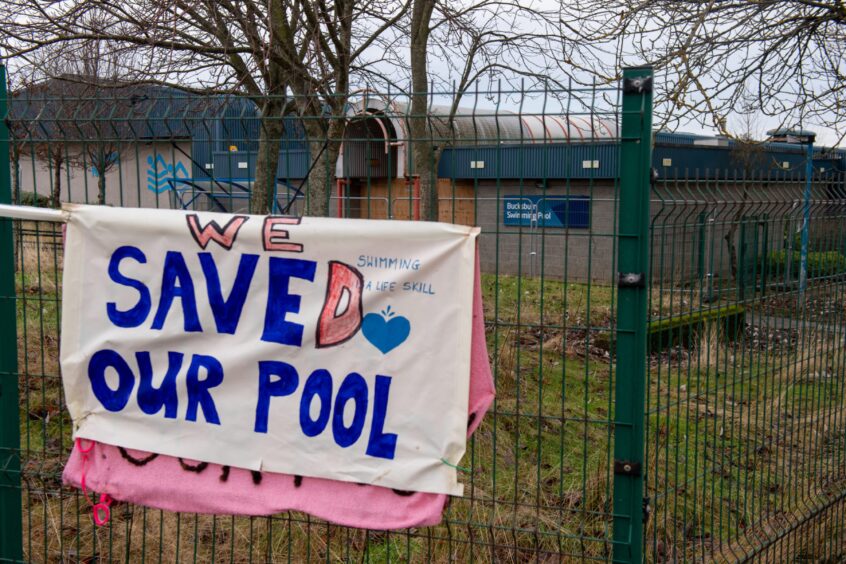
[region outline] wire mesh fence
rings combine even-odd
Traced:
[[[809,199],[802,175],[789,171],[773,174],[768,160],[740,174],[691,172],[665,167],[652,133],[649,70],[631,69],[619,86],[536,90],[495,87],[471,92],[430,94],[427,116],[413,115],[403,93],[361,91],[349,97],[341,115],[306,113],[296,99],[271,100],[226,96],[201,96],[146,86],[67,87],[60,81],[8,94],[9,197],[14,204],[54,207],[64,202],[209,211],[331,215],[346,218],[445,221],[479,226],[486,338],[498,396],[461,461],[465,496],[450,499],[439,526],[387,531],[346,528],[297,512],[262,517],[180,514],[124,503],[115,506],[108,526],[95,526],[86,497],[61,483],[61,472],[73,441],[58,366],[62,271],[61,227],[44,221],[4,220],[0,241],[2,363],[0,470],[1,560],[42,562],[145,561],[426,561],[541,562],[740,559],[771,549],[785,555],[841,556],[841,481],[844,288],[843,175],[816,170]],[[425,122],[425,136],[414,135],[416,120]],[[650,189],[653,167],[661,170]]]
[[[434,199],[440,220],[482,225],[483,286],[488,346],[498,392],[495,405],[472,440],[462,464],[466,496],[451,500],[440,526],[393,531],[349,529],[294,512],[267,518],[178,514],[126,504],[117,505],[106,528],[93,525],[84,495],[61,484],[61,469],[71,446],[71,423],[65,409],[58,363],[62,266],[60,231],[52,223],[24,221],[15,222],[15,297],[17,325],[20,438],[20,496],[22,500],[22,559],[29,561],[373,561],[522,561],[532,559],[610,559],[613,552],[612,524],[613,372],[609,350],[594,345],[596,335],[613,332],[615,297],[613,267],[621,93],[616,87],[524,92],[497,89],[470,93],[451,115],[448,106],[454,93],[431,95],[426,139],[412,139],[408,99],[391,93],[365,92],[349,100],[344,116],[312,116],[293,113],[271,118],[282,127],[270,135],[277,161],[267,166],[265,136],[272,127],[260,113],[262,102],[238,97],[205,97],[138,87],[90,91],[79,97],[47,85],[40,91],[11,93],[9,117],[13,201],[46,207],[68,202],[234,212],[253,211],[255,190],[270,190],[269,212],[299,214],[320,211],[339,218],[422,219]],[[309,138],[314,125],[324,126],[333,119],[345,123],[338,137]],[[428,159],[414,160],[415,142],[432,146]],[[584,161],[601,162],[601,176],[582,166]],[[593,233],[588,229],[592,218],[603,225]],[[585,203],[594,196],[593,212]]]
[[[837,561],[843,557],[843,458],[844,302],[846,204],[843,173],[815,167],[810,179],[793,171],[765,174],[758,170],[699,171],[691,178],[680,175],[655,184],[651,233],[650,353],[647,394],[647,487],[655,512],[647,533],[647,553],[655,560],[746,559],[761,552],[773,560]]]

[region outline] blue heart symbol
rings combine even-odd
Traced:
[[[384,354],[386,354],[404,342],[410,334],[410,323],[408,319],[402,316],[395,316],[395,312],[391,312],[390,305],[382,314],[370,313],[363,317],[361,328],[363,334],[368,341]]]

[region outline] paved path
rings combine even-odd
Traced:
[[[768,327],[776,329],[793,329],[798,330],[802,329],[816,331],[824,331],[834,333],[843,334],[846,338],[846,329],[841,324],[809,320],[795,319],[790,317],[762,315],[752,312],[747,316],[747,321],[755,325]]]

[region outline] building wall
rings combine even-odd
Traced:
[[[581,281],[591,280],[609,284],[615,282],[615,248],[618,184],[609,180],[549,180],[544,188],[534,180],[454,180],[438,179],[439,221],[480,226],[481,263],[483,271]],[[714,182],[689,186],[684,181],[659,181],[652,193],[650,244],[653,278],[674,284],[710,278],[723,285],[732,285],[732,256],[725,236],[732,232],[737,251],[751,257],[752,264],[764,253],[783,249],[788,235],[800,229],[803,183],[761,186]],[[191,161],[169,143],[132,144],[106,176],[106,204],[133,207],[177,207],[167,179],[190,177]],[[344,217],[405,220],[414,218],[416,203],[413,188],[402,179],[377,178],[354,181],[339,201],[337,191],[332,192],[331,211],[336,217],[340,201]],[[545,195],[590,197],[590,227],[549,227],[505,225],[504,208],[506,196],[540,196]],[[828,190],[814,207],[811,234],[812,250],[846,250],[842,232],[843,204],[823,185],[814,193]],[[97,203],[97,176],[77,165],[62,170],[61,200],[82,203]],[[23,156],[19,163],[21,191],[50,197],[53,178],[47,162]],[[67,146],[68,154],[79,154],[81,146]],[[190,143],[181,143],[182,150],[190,152]],[[300,212],[296,205],[290,213]]]
[[[477,224],[481,227],[480,246],[481,267],[484,272],[563,279],[578,281],[592,280],[610,284],[614,257],[614,235],[616,222],[615,186],[609,182],[550,182],[544,190],[531,181],[503,181],[497,183],[485,182],[478,185]],[[548,228],[505,225],[505,196],[543,196],[590,196],[590,228]]]
[[[354,180],[344,191],[342,216],[354,218],[412,220],[419,211],[417,196],[412,185],[402,180],[379,178],[370,180]],[[439,206],[439,221],[467,225],[475,225],[474,186],[472,181],[452,181],[448,179],[439,179],[437,183]],[[337,214],[338,195],[335,194],[332,211]]]
[[[615,240],[617,233],[617,185],[612,181],[551,181],[544,190],[535,181],[454,181],[439,179],[440,221],[480,226],[480,265],[484,272],[563,279],[580,282],[589,280],[607,284],[616,283]],[[704,278],[710,273],[716,280],[731,281],[731,257],[725,237],[735,223],[734,238],[740,252],[742,224],[747,251],[752,256],[781,248],[786,221],[781,216],[789,215],[792,203],[784,204],[782,191],[775,191],[772,203],[762,203],[761,192],[757,192],[741,213],[742,221],[735,218],[743,198],[742,189],[725,186],[718,191],[723,200],[700,200],[683,188],[670,186],[653,192],[650,237],[652,269],[655,280],[675,284]],[[508,197],[528,197],[532,196],[578,196],[590,198],[589,227],[548,227],[507,225],[505,221],[505,203]],[[344,202],[345,217],[383,219],[387,217],[389,183],[382,178],[358,186]],[[409,219],[414,210],[405,184],[391,181],[392,219]],[[757,243],[758,254],[751,248]]]
[[[190,178],[191,161],[168,142],[152,142],[148,144],[131,144],[121,151],[118,159],[106,174],[106,205],[133,207],[157,207],[168,208],[175,207],[168,180]],[[85,169],[78,163],[83,147],[77,144],[69,144],[65,152],[72,157],[72,164],[61,169],[61,200],[65,202],[86,203],[98,203],[98,177],[90,166]],[[53,188],[53,172],[48,161],[23,155],[18,163],[22,192],[36,193],[49,198]],[[190,155],[191,143],[179,143],[179,147]]]
[[[476,225],[476,210],[477,204],[475,196],[475,182],[467,181],[444,179],[438,179],[439,221],[463,225]]]
[[[494,183],[485,181],[478,184],[476,207],[477,224],[482,228],[480,242],[482,271],[582,281],[616,283],[615,240],[617,233],[617,186],[610,181],[582,182],[551,182],[545,191],[532,182],[506,181]],[[650,237],[651,270],[655,284],[679,285],[711,282],[717,286],[735,286],[732,265],[746,264],[748,278],[760,280],[762,259],[768,253],[784,249],[789,243],[789,233],[796,234],[801,226],[802,182],[788,185],[746,186],[736,184],[710,185],[699,190],[691,190],[682,185],[657,186],[652,193]],[[506,196],[542,196],[590,196],[590,228],[565,228],[505,225],[504,218]],[[811,250],[838,250],[846,244],[842,235],[843,206],[814,200],[810,233]],[[728,240],[734,241],[734,258]]]

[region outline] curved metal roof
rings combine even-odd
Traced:
[[[428,121],[430,140],[436,145],[444,144],[451,147],[534,144],[570,142],[576,143],[618,140],[619,136],[616,120],[597,116],[568,114],[564,115],[521,113],[511,111],[471,108],[458,108],[450,122],[451,107],[446,105],[430,105],[428,109]],[[403,177],[409,164],[406,140],[410,139],[410,124],[413,119],[408,101],[367,96],[349,106],[349,119],[369,117],[378,121],[384,135],[385,151],[392,145],[397,146],[396,163],[396,176]],[[338,171],[345,170],[340,162]]]
[[[456,144],[535,143],[569,141],[573,142],[611,140],[619,137],[616,119],[585,115],[563,115],[524,113],[502,110],[458,108],[450,125],[449,117],[451,108],[445,105],[431,105],[429,109],[429,124],[433,141],[446,140]],[[412,117],[408,102],[393,100],[389,101],[379,98],[367,98],[351,106],[351,113],[358,116],[365,114],[384,117],[390,120],[400,141],[406,139]]]
[[[529,113],[521,114],[509,111],[490,112],[460,108],[457,110],[450,131],[449,116],[450,108],[445,106],[432,106],[431,111],[432,127],[444,138],[453,139],[458,144],[471,143],[475,144],[512,143],[545,143],[555,141],[567,141],[576,142],[606,140],[617,138],[617,126],[614,120],[578,115],[542,115]]]

